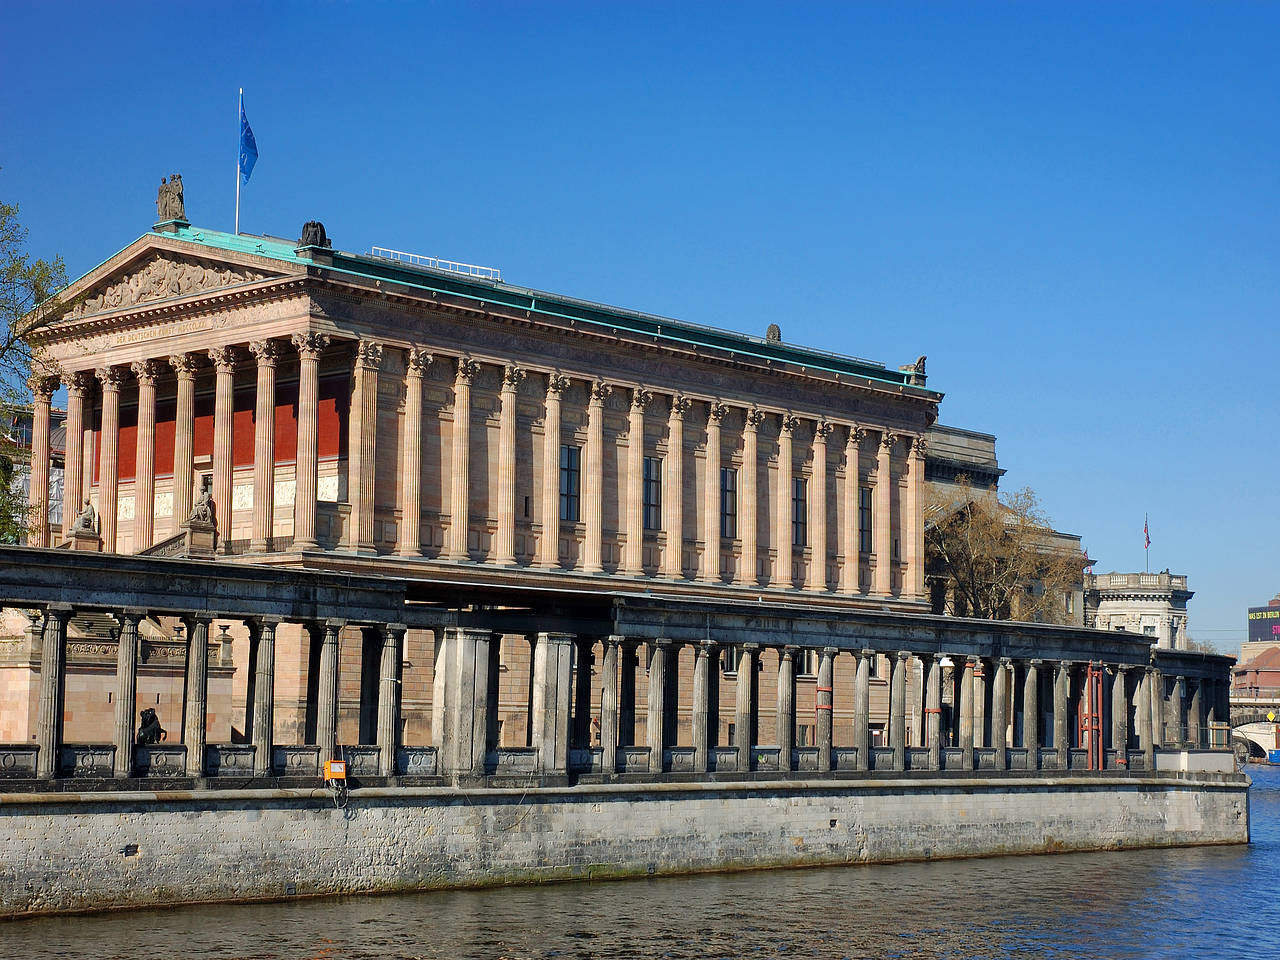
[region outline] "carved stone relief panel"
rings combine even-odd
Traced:
[[[74,317],[86,316],[101,312],[127,308],[144,302],[186,295],[198,292],[267,279],[271,275],[244,267],[234,267],[203,260],[181,259],[161,253],[138,269],[106,287],[102,292],[87,298],[71,312]]]

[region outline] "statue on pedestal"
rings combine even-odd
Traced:
[[[82,508],[76,516],[71,527],[71,534],[91,534],[96,535],[96,514],[90,500],[86,498],[83,502]]]
[[[186,221],[183,187],[181,175],[174,173],[167,181],[164,177],[159,187],[156,201],[158,222],[175,221]]]

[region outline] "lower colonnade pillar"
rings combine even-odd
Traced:
[[[1187,734],[1186,741],[1191,749],[1202,749],[1205,745],[1203,734],[1204,718],[1202,688],[1205,682],[1201,679],[1196,679],[1189,698],[1187,712]]]
[[[63,709],[65,686],[65,645],[67,624],[74,612],[70,606],[51,603],[43,613],[40,685],[37,719],[37,777],[45,779],[54,777],[58,768],[62,737]]]
[[[698,773],[706,773],[709,768],[709,756],[712,739],[711,734],[710,701],[710,671],[711,657],[715,655],[714,646],[711,641],[704,640],[696,645],[693,681],[691,730],[694,753],[694,770]]]
[[[1185,691],[1187,680],[1183,677],[1174,676],[1170,692],[1169,713],[1172,718],[1168,723],[1169,731],[1167,739],[1171,746],[1185,747],[1188,739],[1186,724],[1184,720],[1186,700]]]
[[[897,651],[892,658],[890,694],[889,727],[889,744],[893,752],[893,769],[901,771],[906,769],[905,745],[906,741],[906,671],[911,655],[909,651]]]
[[[601,709],[600,732],[602,753],[601,768],[604,773],[611,774],[617,771],[617,750],[619,743],[619,661],[623,638],[617,635],[610,635],[605,638],[603,646],[603,660],[601,672]]]
[[[779,749],[779,771],[788,771],[792,770],[791,755],[794,742],[795,718],[795,693],[794,660],[796,647],[784,647],[779,653],[779,663],[777,679],[775,726],[776,738]]]
[[[186,772],[188,776],[203,777],[207,734],[208,649],[208,633],[211,617],[203,614],[187,618],[187,634],[186,694],[184,706],[184,719],[183,742],[186,748]]]
[[[1063,660],[1056,664],[1054,676],[1054,748],[1057,753],[1058,770],[1068,770],[1070,757],[1069,706],[1069,697],[1072,662]]]
[[[1165,746],[1168,742],[1166,727],[1165,700],[1165,679],[1159,668],[1152,666],[1148,674],[1152,736],[1153,747],[1158,748]]]
[[[1126,686],[1127,682],[1128,667],[1118,664],[1114,669],[1111,710],[1112,716],[1112,746],[1116,753],[1115,766],[1119,768],[1127,768],[1127,751],[1129,739],[1129,704]]]
[[[490,645],[495,641],[489,629],[470,627],[450,627],[445,630],[444,668],[446,672],[444,742],[441,746],[442,768],[446,774],[458,777],[479,777],[485,774],[489,729],[489,695]],[[535,671],[540,657],[546,655],[543,645],[544,634],[539,634],[534,649]],[[538,722],[537,708],[542,703],[535,673],[534,692],[534,724]],[[568,697],[570,653],[565,651],[565,696]],[[533,734],[533,745],[538,746],[536,725]],[[566,708],[565,738],[568,733]]]
[[[735,723],[733,744],[737,749],[737,772],[748,772],[751,768],[751,755],[755,742],[755,731],[757,712],[757,681],[756,668],[758,645],[754,643],[745,643],[740,647],[736,675]]]
[[[928,654],[925,660],[925,717],[924,732],[929,754],[929,770],[942,770],[942,761],[941,742],[942,738],[941,723],[941,680],[942,668],[939,655]]]
[[[398,623],[387,625],[383,630],[383,641],[380,660],[379,689],[376,736],[379,749],[379,773],[382,777],[395,775],[401,710],[401,654],[406,626]],[[486,655],[486,672],[489,659]]]
[[[638,643],[624,640],[620,646],[621,674],[619,688],[618,746],[635,746],[636,722],[636,677],[639,666]]]
[[[257,650],[254,658],[254,672],[251,737],[254,748],[254,772],[256,776],[267,776],[273,769],[274,728],[275,633],[280,619],[272,617],[263,617],[250,627],[257,632]]]
[[[1024,709],[1022,742],[1027,752],[1027,769],[1034,770],[1039,769],[1039,751],[1040,747],[1039,724],[1039,670],[1043,661],[1036,659],[1025,660],[1023,694]]]
[[[989,746],[987,735],[988,714],[987,705],[989,694],[989,687],[985,660],[979,657],[974,659],[972,686],[973,732],[973,747],[978,748]]]
[[[317,743],[320,747],[320,762],[336,759],[336,748],[339,666],[339,643],[341,631],[346,621],[331,619],[324,623],[318,671],[316,726]]]
[[[115,701],[115,750],[113,774],[117,779],[130,777],[133,769],[134,721],[134,712],[137,696],[137,672],[139,645],[139,623],[146,614],[145,610],[129,608],[122,611],[118,644]]]
[[[815,722],[818,753],[818,767],[821,772],[832,770],[833,726],[834,660],[838,648],[830,647],[823,647],[819,663],[816,690]]]
[[[568,770],[574,634],[544,632],[538,634],[534,652],[533,675],[533,716],[532,741],[538,752],[538,768],[544,775],[567,775]]]
[[[870,769],[870,737],[869,714],[870,676],[871,662],[876,653],[869,649],[864,649],[855,655],[856,661],[853,714],[853,738],[856,751],[856,770],[865,771]]]
[[[1008,674],[1011,662],[1010,658],[998,658],[995,663],[992,684],[992,724],[991,745],[994,749],[994,764],[997,771],[1007,770],[1008,722]]]
[[[649,669],[647,716],[647,742],[649,749],[649,771],[655,775],[664,771],[664,750],[667,738],[665,697],[667,689],[667,660],[671,642],[664,639],[648,641]]]
[[[960,701],[958,731],[959,745],[963,751],[963,765],[966,770],[973,769],[973,753],[975,733],[975,710],[974,706],[975,694],[974,674],[978,658],[968,656],[965,663],[960,685]]]

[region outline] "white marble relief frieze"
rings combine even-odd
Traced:
[[[251,509],[253,501],[253,485],[251,484],[238,484],[233,487],[232,502],[233,509]]]
[[[127,308],[144,302],[182,296],[197,292],[267,279],[270,275],[259,271],[209,262],[174,258],[159,254],[140,268],[106,287],[98,294],[88,297],[71,312],[74,318],[102,312]]]

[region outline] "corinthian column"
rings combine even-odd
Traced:
[[[406,353],[406,380],[405,411],[401,436],[400,465],[400,497],[401,519],[398,529],[397,554],[403,556],[421,556],[421,447],[423,392],[423,378],[426,369],[433,359],[432,354],[420,347],[410,347]]]
[[[383,349],[380,343],[361,339],[356,345],[349,436],[348,497],[350,505],[350,528],[347,539],[349,549],[362,553],[374,553],[374,507],[378,381]]]
[[[119,470],[118,456],[120,387],[127,375],[124,369],[113,367],[97,369],[96,374],[102,386],[102,426],[99,511],[101,518],[101,535],[105,552],[117,552],[118,492]]]
[[[924,437],[918,436],[911,439],[908,461],[908,480],[905,508],[903,512],[903,552],[906,562],[903,592],[911,599],[924,600],[924,548],[923,493],[926,441]]]
[[[462,356],[457,362],[455,382],[452,439],[450,523],[447,535],[446,558],[460,562],[469,559],[470,433],[472,380],[479,371],[480,363]]]
[[[683,420],[692,403],[687,397],[677,395],[672,397],[668,425],[669,429],[668,448],[665,467],[663,512],[666,535],[666,546],[663,558],[663,575],[672,579],[683,579],[684,573],[683,558]]]
[[[194,473],[194,390],[197,367],[195,355],[185,353],[168,357],[168,362],[175,372],[177,379],[173,465],[172,496],[173,503],[170,530],[171,536],[181,532],[181,526],[190,515],[193,503]]]
[[[48,517],[49,508],[50,430],[50,411],[52,395],[59,383],[57,376],[37,375],[27,381],[32,392],[34,404],[29,500],[31,508],[29,538],[30,546],[49,547],[50,533]],[[64,503],[64,517],[73,516],[76,505]]]
[[[883,431],[880,445],[878,449],[875,494],[875,508],[873,512],[873,548],[876,556],[875,579],[875,594],[886,598],[892,595],[892,571],[893,567],[891,509],[891,455],[895,438],[887,431]]]
[[[758,585],[758,430],[765,416],[760,410],[753,408],[747,411],[745,419],[743,445],[742,506],[742,522],[739,534],[742,544],[742,562],[735,582],[751,585]]]
[[[814,432],[812,477],[809,502],[811,537],[811,558],[808,570],[807,589],[814,591],[827,591],[827,439],[833,427],[829,422],[817,421]]]
[[[778,444],[778,483],[773,536],[776,561],[770,586],[786,589],[792,588],[792,552],[791,507],[793,460],[793,432],[798,423],[797,417],[785,413],[781,417]]]
[[[603,496],[603,403],[612,390],[612,386],[599,380],[591,384],[588,415],[586,453],[583,474],[583,499],[585,534],[582,571],[589,573],[602,572]]]
[[[842,593],[855,594],[861,590],[860,575],[861,564],[859,519],[860,515],[860,445],[867,433],[855,425],[849,425],[845,450],[844,516],[840,531],[841,551],[844,558],[840,587]]]
[[[232,528],[233,432],[233,400],[234,352],[231,347],[225,346],[209,350],[209,357],[216,370],[213,467],[213,493],[219,552],[228,552]]]
[[[292,342],[298,353],[300,362],[294,512],[294,549],[299,550],[313,550],[318,548],[316,537],[316,514],[318,489],[318,371],[320,354],[329,344],[329,336],[312,332],[300,333],[292,335]]]
[[[497,532],[495,543],[496,563],[513,567],[516,562],[515,554],[516,474],[516,437],[517,391],[519,385],[526,375],[524,370],[513,365],[507,365],[504,370],[500,398],[501,405],[499,426]]]
[[[569,378],[554,373],[548,375],[545,409],[542,489],[541,534],[538,544],[538,567],[550,569],[559,567],[559,462],[561,442],[561,413],[562,393],[569,388]]]
[[[69,538],[72,521],[87,497],[83,482],[83,436],[85,399],[92,387],[93,375],[86,371],[80,371],[70,375],[67,382],[68,400],[64,462],[64,504],[61,536],[64,541]]]
[[[718,401],[708,403],[708,414],[702,523],[704,547],[700,580],[713,583],[720,581],[720,553],[721,537],[720,514],[721,432],[722,422],[728,411],[728,406]]]
[[[651,392],[638,387],[632,390],[628,430],[628,462],[626,488],[626,543],[622,573],[632,576],[643,576],[644,518],[643,476],[644,464],[644,411],[653,398]]]
[[[281,350],[276,341],[266,340],[251,342],[249,348],[257,362],[254,463],[253,470],[253,523],[250,550],[256,553],[270,550],[274,531],[275,394],[276,366]]]
[[[131,367],[138,384],[138,399],[135,462],[135,496],[133,550],[138,552],[151,546],[154,540],[155,437],[155,381],[159,371],[159,363],[154,360],[133,362]]]

